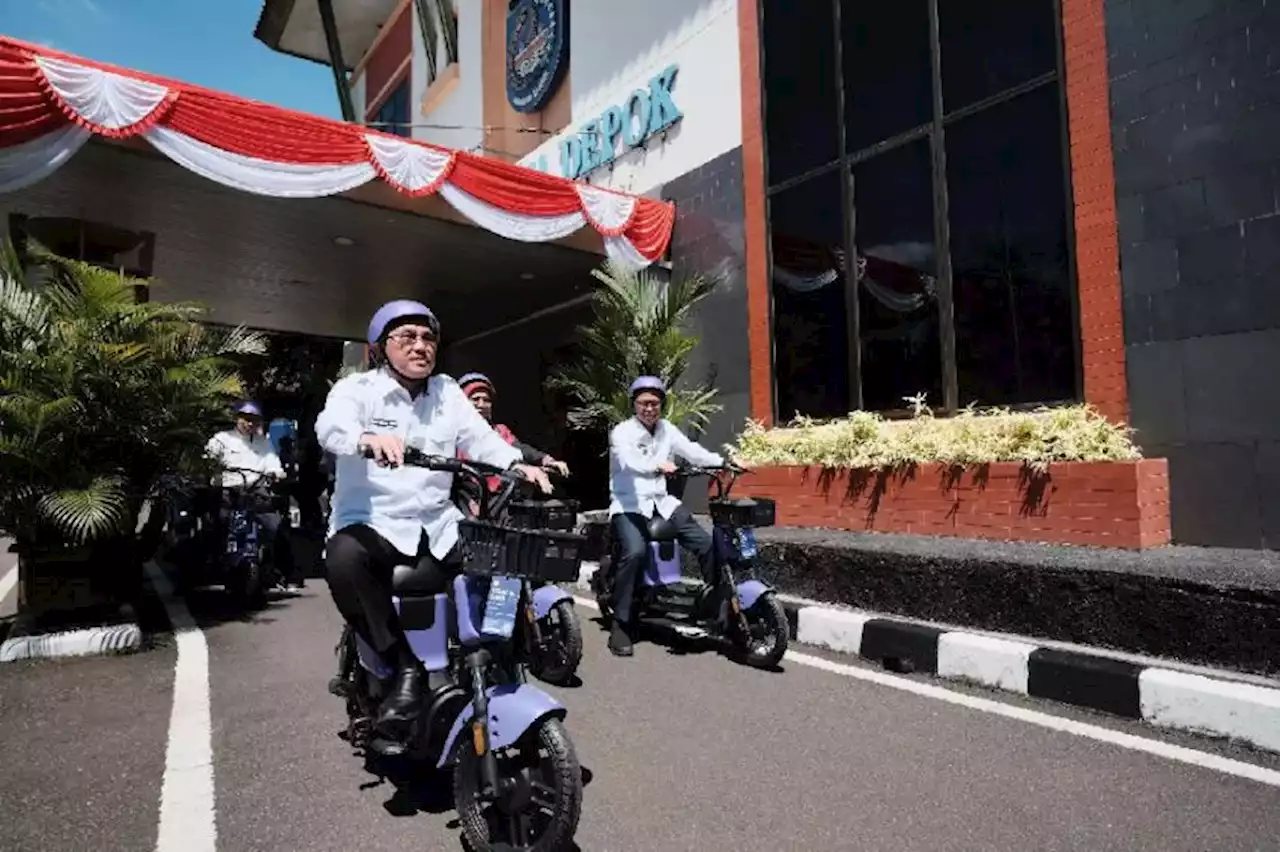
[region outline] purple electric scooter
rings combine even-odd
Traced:
[[[711,587],[682,575],[682,556],[674,526],[657,514],[648,524],[649,559],[638,575],[631,623],[671,631],[686,638],[727,640],[749,666],[774,669],[786,652],[789,642],[789,627],[785,612],[773,588],[754,578],[753,563],[758,551],[755,529],[774,525],[775,503],[767,498],[730,498],[729,493],[743,470],[729,466],[722,468],[682,467],[680,474],[710,476],[715,488],[709,504],[713,527],[713,558],[716,581]],[[602,614],[611,617],[614,582],[611,555],[606,555],[590,581]]]
[[[488,494],[482,496],[479,519],[459,522],[464,567],[448,594],[436,594],[413,565],[397,566],[392,573],[393,601],[410,645],[429,673],[423,711],[405,743],[391,743],[375,736],[371,723],[395,673],[347,626],[337,649],[339,673],[330,683],[330,691],[346,700],[349,719],[348,740],[358,748],[383,756],[402,756],[441,770],[452,766],[454,801],[466,845],[475,852],[495,850],[554,850],[568,847],[579,823],[582,799],[581,769],[564,725],[565,707],[526,680],[519,634],[526,622],[525,582],[553,582],[576,579],[584,537],[571,534],[516,530],[489,523]],[[405,463],[483,481],[488,476],[515,477],[510,473],[478,462],[426,455],[411,447],[405,450]]]

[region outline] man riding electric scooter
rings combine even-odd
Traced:
[[[633,382],[629,389],[635,416],[613,428],[610,434],[610,519],[617,560],[614,567],[613,622],[608,648],[617,656],[632,656],[635,627],[631,622],[633,594],[638,574],[648,557],[647,527],[656,512],[677,528],[679,545],[697,555],[708,591],[715,588],[712,557],[712,538],[680,501],[667,493],[666,476],[677,472],[673,459],[678,457],[699,466],[722,467],[725,459],[687,438],[678,428],[661,416],[667,390],[661,378],[644,375]]]
[[[336,457],[336,477],[325,560],[327,577],[335,603],[350,626],[397,674],[375,720],[376,730],[389,740],[403,742],[422,707],[424,688],[449,677],[448,672],[426,672],[408,642],[393,603],[392,572],[397,565],[417,563],[424,580],[417,594],[443,594],[459,569],[458,522],[464,515],[451,500],[452,474],[403,464],[406,445],[429,455],[454,458],[460,451],[479,462],[516,470],[548,493],[551,487],[543,470],[522,464],[521,453],[501,438],[477,412],[450,376],[434,375],[441,324],[427,306],[411,300],[394,300],[377,309],[366,332],[371,355],[381,366],[342,379],[333,386],[315,426],[320,445]]]
[[[220,461],[227,469],[221,475],[222,489],[230,489],[252,484],[250,470],[277,481],[285,479],[284,468],[269,439],[262,433],[263,411],[254,401],[244,401],[234,408],[235,421],[233,428],[217,433],[207,443],[205,454]],[[298,571],[293,557],[288,524],[280,512],[258,508],[254,513],[266,537],[274,543],[272,549],[276,570],[286,592],[295,593],[300,591],[303,580]],[[208,509],[218,512],[219,526],[226,523],[228,512],[221,507],[220,495],[216,494],[219,504]]]

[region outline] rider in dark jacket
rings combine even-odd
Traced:
[[[492,422],[493,404],[496,394],[492,381],[482,373],[469,371],[459,379],[459,386],[478,411],[499,435],[522,453],[525,463],[556,471],[563,476],[568,476],[569,470],[565,463],[556,459],[549,454],[519,440],[508,426]],[[455,501],[462,510],[474,515],[478,512],[479,493],[474,482],[458,477],[455,481]],[[501,483],[496,477],[489,480],[490,493],[496,492]]]

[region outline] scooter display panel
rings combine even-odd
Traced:
[[[517,578],[495,575],[491,578],[480,632],[489,637],[510,638],[513,634],[518,611],[521,588],[521,581]]]

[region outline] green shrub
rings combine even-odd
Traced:
[[[802,418],[784,427],[768,428],[749,420],[737,446],[729,448],[739,460],[755,465],[788,465],[879,470],[931,463],[953,466],[969,466],[1001,462],[1015,462],[1042,471],[1054,462],[1079,461],[1121,461],[1141,458],[1140,449],[1131,441],[1132,430],[1109,421],[1089,405],[1048,408],[1027,412],[968,409],[953,417],[937,418],[917,399],[914,418],[888,421],[874,413],[859,411],[839,420],[824,423]]]

